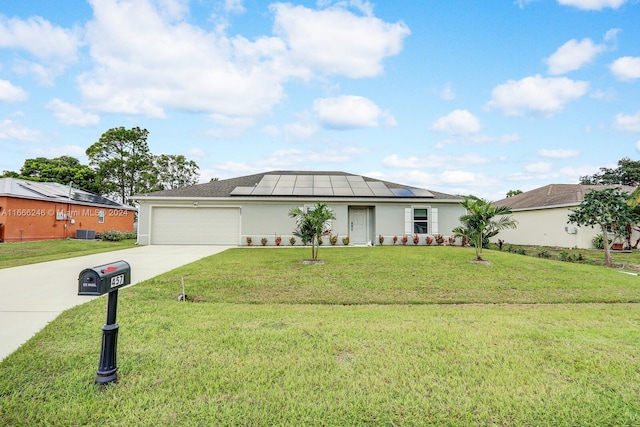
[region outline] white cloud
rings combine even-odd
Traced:
[[[525,166],[525,170],[528,172],[535,173],[547,173],[551,171],[552,169],[552,164],[547,162],[539,162],[535,163],[529,164]]]
[[[452,87],[451,83],[447,83],[441,91],[440,94],[440,98],[447,101],[456,99],[456,95],[452,88]]]
[[[10,139],[31,142],[39,141],[43,140],[43,136],[41,132],[29,129],[23,125],[15,122],[9,119],[0,120],[0,139]]]
[[[87,104],[97,111],[165,117],[168,109],[253,118],[267,113],[285,97],[283,84],[293,78],[309,79],[319,74],[333,73],[355,78],[372,76],[382,72],[384,59],[399,52],[408,30],[404,24],[388,24],[372,16],[358,16],[340,7],[318,10],[278,3],[270,8],[274,16],[274,29],[279,36],[265,36],[248,39],[241,36],[230,37],[225,34],[226,23],[209,30],[189,24],[185,19],[178,19],[179,12],[164,13],[150,0],[123,1],[109,0],[91,0],[95,18],[86,25],[86,38],[95,67],[79,77],[79,86]],[[240,1],[226,2],[226,8],[244,7]]]
[[[590,39],[586,38],[578,42],[576,39],[570,40],[557,49],[545,62],[549,65],[548,73],[554,75],[559,75],[579,69],[586,64],[590,63],[597,55],[605,49],[605,45],[596,45]]]
[[[187,154],[189,158],[197,159],[201,159],[205,157],[206,157],[206,153],[200,148],[193,148],[189,150],[188,150]]]
[[[612,73],[619,79],[624,81],[628,80],[632,80],[640,78],[640,57],[634,57],[626,56],[618,59],[612,63],[609,67]]]
[[[357,96],[340,96],[336,97],[315,99],[313,103],[313,111],[316,113],[321,124],[325,127],[333,129],[346,129],[370,127],[376,127],[382,114],[380,108],[373,102],[365,97]]]
[[[567,103],[583,96],[589,88],[588,82],[571,80],[567,78],[544,78],[539,75],[534,75],[517,81],[511,80],[494,88],[492,92],[492,98],[486,106],[491,109],[498,109],[507,115],[525,115],[529,113],[540,114],[546,116],[550,116],[562,110]]]
[[[80,44],[80,31],[76,29],[66,29],[54,26],[48,21],[40,17],[34,17],[24,20],[17,18],[8,19],[0,14],[0,48],[10,48],[25,51],[32,56],[26,59],[19,54],[15,55],[15,66],[16,72],[34,74],[42,84],[51,85],[54,78],[64,72],[66,66],[77,61],[77,51]]]
[[[313,124],[302,122],[296,122],[294,123],[286,124],[283,129],[286,140],[295,140],[297,141],[307,139],[314,135],[318,131],[317,127]]]
[[[542,149],[537,152],[537,154],[543,157],[554,158],[571,158],[579,156],[579,152],[577,150],[565,149]]]
[[[439,118],[431,125],[430,129],[451,135],[462,136],[476,134],[481,131],[481,124],[479,119],[473,114],[466,110],[457,109],[445,116]]]
[[[474,173],[465,171],[458,171],[444,171],[440,176],[440,182],[447,184],[460,184],[473,183],[478,175]]]
[[[328,74],[336,74],[354,78],[376,76],[382,72],[382,60],[389,56],[396,55],[401,51],[404,38],[410,34],[408,27],[402,22],[391,24],[369,15],[358,16],[342,8],[334,7],[323,10],[313,10],[300,5],[296,6],[286,3],[277,3],[270,6],[275,15],[274,32],[285,40],[291,52],[291,59],[294,63]]]
[[[616,9],[625,4],[627,0],[558,0],[558,3],[562,5],[571,6],[581,9],[586,10],[601,10],[605,8],[609,8]]]
[[[40,17],[34,17],[24,20],[16,18],[8,19],[0,15],[0,47],[17,48],[25,50],[39,59],[59,61],[67,63],[75,61],[79,42],[79,35],[77,31],[65,29],[51,25],[51,23]]]
[[[617,40],[617,36],[618,34],[621,30],[618,28],[612,28],[606,32],[604,37],[604,41],[611,43],[615,43]]]
[[[243,0],[225,0],[224,5],[224,9],[228,12],[230,12],[240,14],[246,12],[246,8],[243,4]]]
[[[27,99],[27,94],[22,88],[12,85],[10,81],[0,79],[0,101],[5,102],[12,102],[23,101]]]
[[[85,150],[87,149],[79,146],[69,145],[64,146],[47,148],[35,148],[29,149],[29,152],[34,155],[43,157],[52,158],[63,156],[70,156],[78,158],[82,158],[86,156]]]
[[[54,116],[58,122],[66,125],[83,126],[92,126],[98,124],[100,121],[100,117],[96,114],[85,112],[76,106],[67,103],[59,99],[54,99],[48,103],[46,107],[54,112]]]
[[[631,115],[617,114],[614,118],[613,123],[613,127],[618,130],[635,133],[640,133],[640,110],[635,115]]]
[[[276,38],[263,37],[251,42],[241,37],[230,38],[215,30],[209,32],[181,21],[174,22],[155,9],[149,1],[119,2],[112,0],[91,0],[95,19],[87,24],[87,40],[91,46],[91,55],[96,68],[80,77],[80,89],[87,100],[96,110],[134,114],[142,114],[153,117],[165,117],[165,108],[229,115],[252,117],[266,112],[282,98],[282,83],[289,75],[278,68],[286,49],[284,43]]]
[[[459,155],[433,154],[418,157],[416,156],[402,157],[396,154],[389,155],[383,159],[383,165],[387,167],[398,168],[423,168],[436,169],[454,164],[459,166],[470,165],[476,165],[487,164],[491,162],[489,158],[470,153]]]

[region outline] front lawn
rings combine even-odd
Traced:
[[[320,248],[324,265],[301,265],[300,260],[309,256],[309,248],[237,248],[200,261],[119,292],[118,384],[102,388],[93,384],[100,348],[101,327],[105,320],[106,297],[69,310],[0,364],[0,425],[249,425],[636,425],[640,423],[640,278],[604,268],[528,257],[503,252],[485,251],[493,265],[472,264],[473,249],[438,247]],[[177,302],[183,277],[190,302]]]
[[[66,239],[64,240],[53,240],[15,243],[13,242],[9,243],[5,242],[0,244],[0,268],[6,268],[73,257],[82,256],[98,253],[131,248],[135,247],[135,239],[131,239],[119,241],[85,240]]]

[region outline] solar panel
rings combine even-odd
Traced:
[[[414,193],[410,189],[402,188],[392,188],[390,189],[393,194],[398,197],[415,197]]]
[[[236,187],[230,194],[235,195],[268,196],[314,196],[365,197],[434,197],[432,193],[427,190],[412,188],[388,188],[384,182],[378,181],[365,181],[362,176],[342,175],[265,175],[258,184],[252,187]]]

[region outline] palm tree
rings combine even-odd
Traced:
[[[297,228],[293,232],[294,235],[300,238],[304,244],[311,243],[312,247],[312,260],[316,262],[319,248],[319,239],[329,228],[330,221],[335,218],[334,212],[326,204],[318,203],[313,207],[306,210],[299,208],[292,208],[288,215],[296,219]]]
[[[475,247],[476,255],[476,260],[482,261],[482,250],[485,243],[488,243],[488,239],[495,236],[502,230],[509,228],[516,228],[518,223],[509,216],[512,212],[510,208],[506,206],[493,207],[490,202],[475,196],[467,196],[461,204],[465,208],[467,213],[459,218],[462,225],[452,230],[456,237],[464,237],[470,241]],[[493,219],[500,216],[499,220]]]

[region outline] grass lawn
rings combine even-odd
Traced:
[[[597,266],[556,261],[496,251],[484,252],[493,265],[470,264],[474,249],[442,247],[385,247],[319,249],[324,265],[301,265],[300,260],[309,256],[310,248],[236,248],[197,262],[119,292],[118,384],[100,388],[94,384],[106,307],[105,297],[67,311],[0,364],[0,425],[188,425],[328,425],[640,425],[640,278]],[[177,302],[182,277],[192,302]]]
[[[92,254],[136,247],[135,246],[135,239],[130,239],[116,242],[96,240],[56,240],[16,243],[4,243],[0,244],[0,268],[5,268],[36,263]]]

